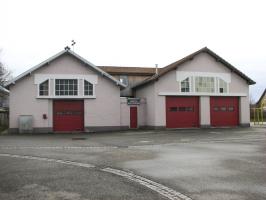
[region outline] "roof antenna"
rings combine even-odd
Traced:
[[[73,53],[74,51],[74,45],[77,43],[73,40],[70,42],[72,42],[71,45],[73,49]]]
[[[155,64],[155,74],[158,74],[158,64]]]

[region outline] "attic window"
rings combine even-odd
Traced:
[[[49,80],[47,80],[45,81],[40,84],[39,85],[39,96],[48,96],[49,90]]]
[[[195,88],[196,92],[201,92],[214,93],[215,91],[215,78],[213,77],[195,77]]]
[[[181,81],[181,92],[190,92],[190,83],[189,78],[184,79],[186,80]]]
[[[127,86],[128,84],[128,76],[124,75],[121,75],[119,78],[120,82]]]
[[[84,81],[84,95],[87,96],[93,96],[93,84],[85,80]]]
[[[76,79],[56,79],[55,84],[55,95],[58,96],[77,96],[78,94],[78,80]]]
[[[227,83],[223,80],[220,78],[219,79],[219,93],[227,93]]]

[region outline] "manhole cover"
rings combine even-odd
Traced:
[[[72,140],[86,140],[88,138],[72,138]]]

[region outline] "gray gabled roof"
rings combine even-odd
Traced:
[[[162,76],[170,71],[177,69],[180,65],[190,60],[191,60],[197,55],[204,52],[215,58],[217,62],[221,62],[223,64],[233,72],[237,74],[245,80],[246,80],[249,85],[255,84],[256,82],[254,81],[239,70],[222,58],[212,51],[206,47],[203,48],[179,60],[165,67],[160,69],[159,73],[149,78],[148,78],[132,87],[134,89],[140,87],[157,80]]]
[[[88,61],[84,58],[72,51],[71,51],[69,47],[66,47],[64,50],[51,57],[37,65],[33,67],[21,74],[15,78],[6,83],[5,86],[6,87],[11,86],[9,85],[14,84],[19,80],[30,74],[36,70],[51,62],[56,59],[65,54],[68,54],[76,58],[85,64],[93,69],[97,72],[106,77],[121,87],[125,88],[127,86],[122,83],[109,74],[104,71],[95,65]]]

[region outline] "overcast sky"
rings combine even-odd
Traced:
[[[19,74],[59,52],[66,46],[71,44],[73,38],[76,42],[74,51],[96,65],[141,66],[153,67],[156,63],[163,67],[203,47],[208,47],[258,83],[251,87],[251,95],[257,100],[266,86],[266,1],[252,0],[248,1],[242,0],[216,0],[179,0],[96,0],[92,1],[86,0],[61,1],[57,0],[0,0],[0,24],[1,28],[0,35],[0,58],[8,68],[12,70],[14,76]]]

